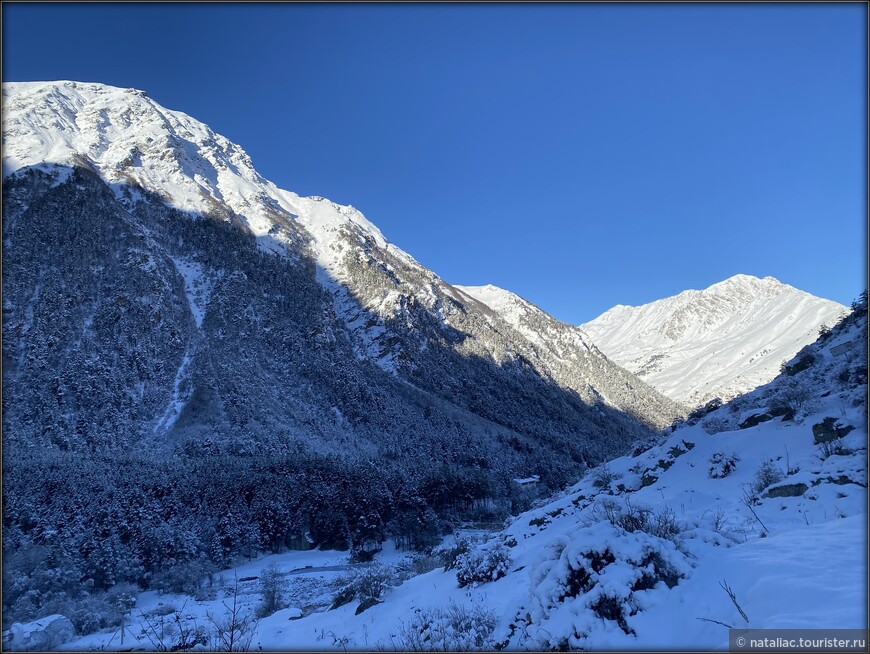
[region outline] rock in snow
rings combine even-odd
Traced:
[[[75,630],[69,619],[59,613],[27,623],[15,623],[11,625],[8,631],[3,633],[4,648],[13,651],[48,651],[72,639],[75,635]]]

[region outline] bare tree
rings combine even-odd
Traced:
[[[212,651],[241,652],[246,652],[250,650],[251,645],[258,621],[253,619],[249,612],[244,611],[240,603],[240,589],[237,577],[231,589],[231,595],[229,599],[222,602],[227,612],[223,617],[217,617],[211,613],[207,613],[207,619],[213,628],[211,647]]]
[[[260,575],[260,589],[261,601],[257,608],[257,616],[261,618],[267,617],[284,607],[284,582],[282,573],[277,564],[272,563],[263,570]]]
[[[142,632],[149,641],[155,651],[164,652],[189,650],[199,644],[203,645],[207,644],[208,640],[206,629],[198,625],[194,618],[184,617],[184,605],[180,610],[176,609],[169,612],[161,612],[153,611],[145,613],[140,613],[140,624]]]
[[[754,506],[757,498],[753,493],[749,493],[745,488],[741,490],[743,494],[741,499],[741,503],[748,508],[755,519],[761,526],[765,533],[769,531],[755,511]]]

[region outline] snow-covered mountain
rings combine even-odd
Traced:
[[[693,408],[717,397],[726,400],[764,384],[776,376],[783,361],[790,359],[801,348],[816,339],[823,324],[831,325],[847,311],[846,307],[829,300],[818,298],[770,277],[759,278],[741,273],[703,290],[691,290],[637,307],[618,305],[580,327],[605,354],[672,399]]]
[[[283,191],[258,175],[243,150],[184,114],[165,109],[139,91],[69,81],[3,85],[3,287],[4,619],[12,645],[46,635],[49,623],[88,637],[65,647],[114,647],[119,605],[145,590],[128,617],[130,646],[158,649],[219,648],[237,587],[246,611],[258,608],[260,623],[244,620],[251,645],[271,649],[530,649],[722,645],[723,627],[694,617],[741,625],[727,594],[710,587],[724,571],[755,626],[830,625],[856,626],[860,589],[849,572],[863,561],[852,546],[864,537],[866,491],[866,307],[821,342],[804,349],[780,379],[663,436],[680,407],[601,353],[582,329],[559,322],[501,288],[453,287],[393,245],[356,209]],[[375,556],[388,540],[423,551],[466,519],[488,524],[518,515],[485,543],[464,542],[391,571],[365,568],[332,596],[304,567],[320,562],[316,575],[360,572],[349,564]],[[275,555],[294,568],[225,575],[226,585],[205,583],[241,557],[313,545],[321,550]],[[713,301],[672,321],[672,333],[694,334],[718,304]],[[264,608],[251,582],[270,575],[293,584]],[[814,558],[815,567],[798,582],[784,583],[791,566]],[[535,494],[562,489],[582,477],[578,484],[528,513]],[[835,601],[817,601],[830,578],[843,579]],[[737,491],[755,486],[747,505]]]
[[[571,368],[544,346],[448,284],[384,238],[380,231],[354,208],[281,190],[258,174],[243,150],[184,113],[167,110],[140,91],[79,82],[37,82],[4,84],[3,169],[7,180],[18,183],[37,172],[47,172],[53,179],[49,186],[68,185],[71,170],[91,171],[110,188],[126,230],[125,237],[141,240],[142,262],[138,272],[158,275],[166,285],[183,287],[186,309],[195,324],[178,337],[187,343],[164,368],[176,371],[168,388],[162,389],[165,407],[150,425],[156,432],[169,432],[185,421],[196,386],[197,369],[205,362],[196,353],[215,342],[208,334],[209,316],[234,309],[215,305],[221,289],[233,275],[231,260],[209,261],[202,257],[194,244],[173,233],[171,245],[160,243],[167,235],[167,221],[151,224],[143,217],[162,205],[192,216],[208,216],[233,225],[244,238],[253,238],[260,253],[277,254],[284,262],[268,266],[294,266],[297,275],[312,267],[319,286],[331,296],[330,307],[320,307],[312,315],[338,320],[338,326],[313,325],[319,348],[338,339],[348,342],[359,363],[371,363],[417,387],[441,396],[499,423],[530,423],[535,418],[520,416],[514,422],[487,396],[491,374],[465,391],[465,379],[482,374],[456,374],[458,360],[467,369],[480,359],[499,372],[495,374],[515,386],[516,370],[536,378],[540,390],[551,384],[581,401],[589,415],[600,415],[602,405],[628,413],[650,426],[665,427],[680,412],[679,407],[643,383],[627,382],[625,373],[592,348]],[[25,213],[35,207],[26,191],[8,201],[5,244],[11,254],[31,233]],[[29,324],[24,314],[34,299],[35,283],[22,298],[13,286],[7,289],[9,326],[22,346],[28,338],[15,328]],[[567,431],[590,433],[599,430],[571,421]],[[257,282],[255,297],[269,296],[268,285]],[[611,370],[610,380],[600,369]]]
[[[282,190],[259,175],[242,149],[185,114],[166,109],[139,91],[75,82],[3,84],[3,377],[4,623],[62,614],[82,633],[113,622],[117,588],[173,589],[252,552],[315,545],[369,557],[389,538],[420,549],[461,519],[498,520],[531,501],[514,479],[535,476],[542,491],[561,489],[587,469],[652,437],[682,414],[679,406],[606,358],[565,326],[541,339],[449,284],[394,246],[359,211]]]
[[[682,414],[677,405],[590,347],[563,357],[397,249],[356,209],[284,191],[258,175],[243,150],[187,115],[166,109],[138,91],[74,81],[3,85],[3,377],[4,625],[62,614],[80,634],[116,621],[116,594],[123,589],[177,590],[244,554],[312,546],[370,556],[388,539],[421,549],[460,520],[498,520],[531,501],[513,479],[535,475],[542,491],[561,489],[587,469],[648,439]]]
[[[552,341],[562,335],[561,327],[569,327],[568,331],[576,336],[576,346],[580,349],[590,350],[592,346],[579,330],[564,323],[558,323],[550,316],[526,300],[511,292],[493,285],[473,286],[454,285],[461,291],[486,305],[529,339],[541,345],[552,345]]]
[[[388,245],[379,230],[352,207],[340,206],[318,197],[303,197],[280,189],[258,174],[245,150],[184,113],[165,109],[140,90],[69,81],[4,83],[3,176],[21,169],[49,165],[85,166],[96,171],[102,179],[112,185],[119,198],[128,204],[136,198],[134,190],[138,186],[157,194],[177,208],[194,213],[233,215],[256,237],[259,247],[271,251],[292,251],[296,243],[291,225],[297,222],[314,241],[318,261],[327,272],[332,272],[344,253],[338,238],[344,228],[362,235],[399,257],[410,259],[405,253]]]

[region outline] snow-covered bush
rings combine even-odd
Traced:
[[[401,582],[412,577],[424,574],[444,565],[444,562],[442,558],[433,554],[416,554],[400,562],[396,567],[398,577]]]
[[[621,641],[614,639],[614,633],[620,632],[628,638],[635,634],[629,619],[646,606],[645,593],[663,592],[676,585],[690,570],[689,564],[672,542],[640,531],[628,533],[606,522],[600,522],[576,532],[562,542],[563,547],[553,549],[555,557],[544,561],[531,571],[531,592],[528,604],[518,612],[516,623],[525,636],[519,648],[535,650],[572,649],[594,649],[603,642],[618,649]]]
[[[759,468],[751,485],[752,490],[756,495],[760,493],[765,489],[773,484],[780,482],[785,476],[782,471],[777,467],[772,459],[766,459]]]
[[[339,589],[334,598],[332,608],[336,608],[357,599],[363,604],[370,606],[379,601],[384,594],[391,586],[396,573],[390,568],[379,565],[375,565],[345,576],[339,582]]]
[[[833,440],[829,441],[824,441],[818,444],[819,457],[823,460],[835,455],[846,456],[853,454],[854,450],[846,446],[839,440]]]
[[[594,487],[600,489],[605,489],[609,488],[611,483],[616,477],[616,476],[605,463],[596,469],[593,474],[593,480],[592,482]]]
[[[722,432],[731,430],[733,428],[730,421],[726,418],[718,413],[705,417],[701,423],[702,429],[709,435],[714,435]]]
[[[391,570],[385,567],[377,565],[367,569],[358,575],[354,583],[356,595],[361,601],[372,600],[379,600],[390,587],[393,574]]]
[[[104,628],[119,625],[121,614],[110,602],[106,601],[106,596],[102,594],[97,596],[88,596],[78,600],[71,600],[64,610],[68,611],[67,615],[74,626],[77,634],[82,635],[93,633]],[[55,613],[65,614],[49,605],[48,610]]]
[[[122,612],[128,612],[135,604],[135,597],[141,592],[141,588],[136,585],[125,582],[114,584],[106,593],[105,598],[108,603]]]
[[[84,635],[93,633],[107,626],[113,625],[113,621],[118,621],[119,616],[106,605],[102,605],[97,601],[82,601],[77,609],[74,610],[69,617],[75,629],[77,634]],[[109,616],[116,619],[110,622]]]
[[[204,592],[204,588],[211,588],[211,575],[217,567],[204,557],[178,564],[155,574],[150,585],[152,589],[166,593],[185,594],[194,596],[198,599],[205,599],[208,594]]]
[[[723,452],[716,452],[709,458],[710,467],[708,473],[710,478],[718,479],[727,477],[736,467],[740,457],[735,453],[726,454]]]
[[[506,575],[512,560],[508,547],[501,543],[495,543],[471,550],[458,556],[456,562],[457,579],[460,587],[479,584],[494,581]]]
[[[465,651],[488,651],[493,649],[492,635],[496,622],[495,614],[478,605],[468,608],[456,605],[452,602],[445,607],[435,607],[415,610],[415,615],[410,623],[401,627],[399,648],[408,651],[442,651],[446,652]]]
[[[614,501],[604,501],[597,505],[593,511],[593,515],[601,516],[612,525],[630,533],[640,531],[654,536],[673,540],[682,530],[673,511],[668,507],[655,511],[646,507],[633,505],[627,497],[621,505]]]
[[[770,410],[773,415],[782,415],[787,418],[812,412],[817,408],[818,404],[805,380],[793,378],[788,378],[780,381],[770,402]]]
[[[717,507],[716,511],[712,513],[711,524],[713,531],[724,535],[728,532],[726,526],[728,519],[725,511],[721,507]]]
[[[451,543],[439,546],[433,549],[432,555],[442,560],[445,572],[456,568],[456,563],[460,556],[465,554],[476,546],[476,541],[470,537],[464,536],[459,536]]]
[[[85,593],[75,598],[59,594],[53,595],[38,608],[45,615],[58,614],[68,617],[78,635],[86,635],[105,628],[119,625],[123,614],[128,614],[133,605],[135,596],[141,591],[140,587],[122,581],[105,592]],[[17,604],[14,609],[19,610]]]

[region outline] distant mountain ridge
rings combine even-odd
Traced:
[[[669,397],[690,407],[700,406],[715,397],[727,400],[768,382],[778,374],[782,362],[791,358],[803,347],[816,339],[822,324],[832,325],[848,311],[846,307],[830,300],[819,298],[769,277],[762,278],[740,274],[701,290],[691,290],[637,307],[618,305],[580,327],[606,355]]]

